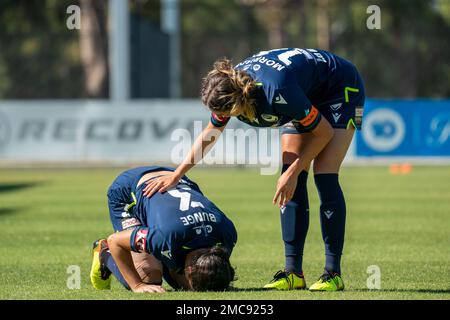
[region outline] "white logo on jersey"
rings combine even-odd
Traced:
[[[197,235],[200,235],[203,231],[205,234],[205,235],[210,233],[214,230],[213,229],[211,225],[203,225],[201,226],[195,227],[193,228],[195,231]]]
[[[335,113],[332,114],[332,115],[334,119],[335,123],[337,123],[337,122],[341,116],[341,114]]]
[[[261,67],[259,64],[255,64],[254,66],[253,64],[253,69],[254,71],[258,71]]]
[[[336,104],[330,105],[330,108],[334,111],[338,110],[342,105],[342,103],[340,103]]]
[[[280,95],[282,94],[279,94],[275,99],[275,103],[280,104],[287,104],[286,100]]]

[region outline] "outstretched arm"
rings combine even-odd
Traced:
[[[150,180],[146,187],[144,189],[144,195],[150,197],[157,192],[164,192],[177,184],[181,177],[185,174],[200,161],[204,158],[204,157],[214,145],[226,126],[219,127],[215,126],[211,121],[197,138],[188,154],[182,162],[173,173],[165,175],[155,179]]]
[[[133,230],[128,230],[115,233],[108,237],[108,245],[111,253],[120,271],[133,292],[138,292],[161,293],[165,291],[160,285],[150,285],[143,282],[142,281],[134,265],[131,253],[130,238]]]

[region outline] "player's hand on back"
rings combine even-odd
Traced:
[[[154,193],[158,192],[162,193],[175,186],[176,186],[179,181],[180,177],[175,173],[172,173],[152,179],[146,182],[146,185],[143,191],[143,194],[147,197],[151,197]]]
[[[165,290],[162,286],[158,285],[153,285],[144,283],[140,283],[133,288],[132,287],[132,291],[136,293],[164,293],[165,291]]]

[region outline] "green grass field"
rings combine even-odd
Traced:
[[[92,240],[111,234],[106,199],[106,189],[121,169],[28,170],[0,169],[0,299],[450,299],[450,166],[431,167],[415,167],[410,175],[391,175],[387,167],[345,167],[341,174],[341,181],[347,200],[347,230],[343,261],[343,275],[347,291],[335,293],[311,293],[307,291],[284,292],[264,291],[260,289],[284,263],[278,210],[271,203],[277,176],[260,176],[257,169],[194,169],[189,176],[199,183],[206,195],[218,205],[235,223],[239,238],[231,262],[236,268],[238,279],[234,284],[236,290],[223,293],[168,292],[162,295],[138,295],[123,289],[115,279],[111,291],[94,291],[89,282]],[[309,184],[311,222],[305,250],[304,267],[307,283],[311,284],[322,272],[324,256],[319,221],[317,193],[310,175]],[[81,269],[81,290],[71,290],[66,287],[68,265],[78,265]],[[366,283],[368,276],[367,267],[375,264],[381,268],[381,290],[368,290]]]

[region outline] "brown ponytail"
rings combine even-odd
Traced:
[[[213,68],[203,80],[201,92],[201,98],[203,103],[213,112],[221,113],[226,112],[233,116],[240,115],[250,120],[255,119],[255,113],[254,100],[252,97],[252,93],[255,87],[255,81],[244,71],[234,69],[230,60],[223,58],[215,62]]]

